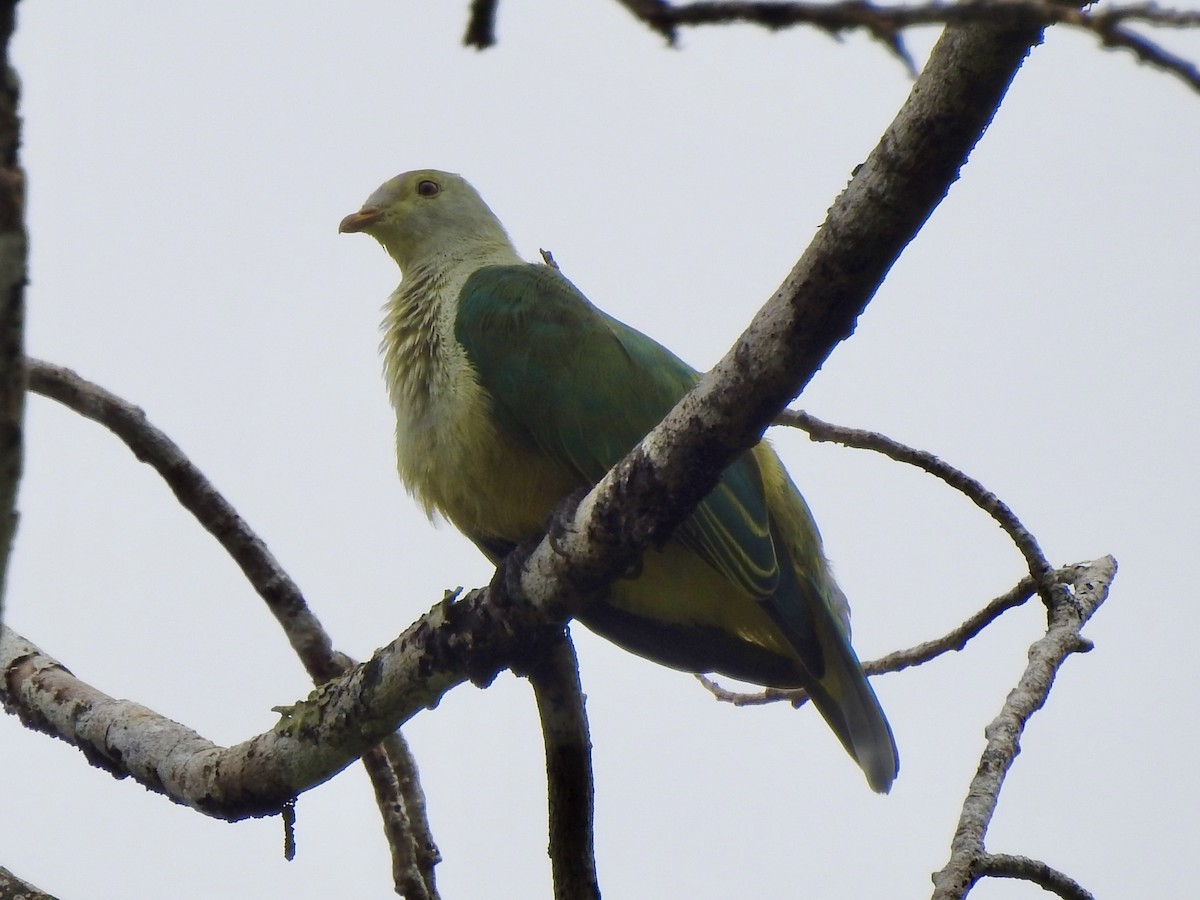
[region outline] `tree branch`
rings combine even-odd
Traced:
[[[0,900],[57,900],[51,895],[18,878],[5,868],[0,867]]]
[[[428,832],[428,823],[414,823],[410,808],[424,813],[423,794],[415,777],[407,778],[408,784],[402,784],[400,772],[406,771],[404,763],[410,764],[407,771],[415,776],[415,763],[403,738],[396,732],[387,740],[364,753],[362,761],[371,778],[392,857],[393,881],[396,893],[407,900],[437,900],[438,895],[435,884],[434,867],[441,858],[435,845],[422,839]],[[414,787],[421,795],[421,803],[409,803],[408,798]]]
[[[1093,895],[1068,876],[1040,861],[1021,856],[988,853],[982,856],[977,867],[980,874],[994,877],[1023,879],[1031,882],[1067,900],[1095,900]]]
[[[15,24],[15,2],[5,2],[0,5],[0,42],[4,51],[0,61],[0,220],[0,618],[2,622],[7,569],[18,520],[16,501],[23,461],[24,371],[24,289],[26,284],[28,243],[24,220],[25,178],[18,154],[21,136],[19,110],[19,81],[9,62],[9,44]]]
[[[530,671],[528,676],[535,693],[544,738],[548,784],[549,846],[556,900],[599,900],[600,894],[593,847],[594,788],[593,784],[590,735],[580,683],[577,658],[569,634],[564,634],[562,639],[549,650]]]
[[[911,465],[933,475],[964,495],[995,520],[1010,538],[1022,555],[1045,603],[1049,606],[1054,602],[1053,593],[1060,590],[1060,582],[1054,569],[1048,561],[1034,536],[1024,526],[1007,505],[975,479],[928,452],[910,447],[879,433],[830,424],[801,411],[783,410],[776,419],[777,423],[795,426],[807,432],[813,440],[835,442],[849,447],[873,450],[899,462]]]
[[[1168,28],[1195,28],[1200,26],[1200,12],[1161,8],[1150,2],[1087,11],[1053,0],[965,0],[959,3],[933,2],[904,5],[877,5],[867,0],[844,0],[832,3],[735,0],[674,5],[658,0],[617,0],[637,18],[674,45],[679,28],[744,23],[775,30],[808,25],[837,37],[860,29],[884,45],[915,75],[915,65],[903,42],[901,32],[912,27],[943,24],[991,23],[1011,27],[1041,27],[1063,25],[1092,34],[1103,46],[1129,49],[1141,62],[1176,76],[1194,90],[1200,91],[1200,72],[1194,63],[1173,54],[1125,25],[1129,23]]]
[[[128,775],[146,787],[208,815],[229,820],[276,814],[296,795],[328,779],[421,710],[435,706],[448,690],[470,677],[483,685],[512,659],[534,660],[562,634],[564,613],[555,619],[530,604],[475,591],[459,602],[443,601],[367,662],[318,687],[308,699],[280,710],[283,719],[273,729],[230,748],[221,748],[195,732],[131,701],[115,700],[75,677],[66,667],[6,627],[0,626],[0,701],[29,727],[61,738],[80,748],[92,763],[120,777]]]
[[[1027,667],[997,716],[985,730],[987,744],[968,792],[951,846],[951,855],[945,867],[934,875],[934,900],[960,900],[980,877],[989,874],[988,866],[1002,869],[1005,877],[1028,878],[1042,884],[1027,868],[1000,865],[1014,857],[999,857],[988,862],[984,839],[1005,778],[1019,751],[1019,741],[1027,722],[1045,702],[1059,668],[1070,654],[1088,651],[1092,645],[1081,636],[1082,628],[1107,597],[1116,569],[1116,561],[1110,556],[1091,563],[1071,567],[1068,599],[1052,604],[1047,632],[1029,648]]]
[[[481,50],[494,45],[496,41],[495,34],[495,19],[498,0],[471,0],[468,24],[463,40],[464,44]]]
[[[161,476],[179,501],[231,556],[282,627],[288,640],[313,680],[319,683],[346,671],[348,658],[334,652],[331,638],[308,607],[299,588],[230,503],[167,435],[150,423],[141,409],[65,368],[32,358],[28,359],[28,386],[31,391],[55,400],[83,416],[101,424],[120,438],[140,461],[149,465]]]
[[[663,543],[674,528],[712,488],[731,459],[757,441],[768,423],[805,385],[837,343],[852,334],[855,322],[901,251],[944,196],[996,108],[1030,46],[1040,38],[1039,30],[978,25],[950,28],[939,41],[904,107],[831,209],[828,218],[774,297],[760,311],[732,349],[646,438],[585,499],[555,545],[560,555],[544,541],[530,557],[528,569],[541,577],[541,584],[522,583],[538,606],[569,601],[552,586],[564,583],[586,591],[629,568],[643,548]],[[609,547],[610,554],[586,563],[588,546]]]

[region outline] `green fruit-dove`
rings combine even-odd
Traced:
[[[397,176],[375,191],[360,210],[341,221],[340,232],[366,232],[378,241],[402,269],[402,281],[387,303],[382,346],[386,382],[397,417],[397,459],[402,481],[431,517],[438,512],[457,526],[493,563],[541,532],[557,503],[573,491],[592,486],[651,430],[698,380],[698,373],[657,342],[600,311],[556,268],[522,261],[503,227],[472,186],[458,175],[422,169]],[[762,442],[735,460],[712,491],[660,549],[648,550],[636,575],[618,580],[579,617],[588,627],[638,655],[689,672],[714,672],[766,686],[804,689],[876,791],[887,792],[897,774],[898,758],[890,727],[849,643],[849,604],[831,574],[811,512],[772,449]]]

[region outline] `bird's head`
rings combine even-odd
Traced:
[[[360,210],[344,218],[339,225],[339,233],[365,232],[375,238],[396,261],[403,271],[441,257],[461,258],[481,255],[502,248],[511,252],[511,243],[502,225],[472,186],[459,175],[430,169],[404,173],[384,183],[366,201]]]

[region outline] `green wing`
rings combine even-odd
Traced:
[[[493,402],[496,420],[512,438],[524,440],[589,483],[595,483],[648,433],[698,380],[698,373],[660,344],[598,310],[557,269],[534,265],[482,267],[469,277],[460,295],[454,332]],[[746,453],[727,470],[718,486],[675,534],[678,539],[754,597],[766,598],[774,593],[780,576],[759,469],[751,455]]]
[[[489,266],[471,274],[460,293],[454,332],[494,404],[493,414],[508,438],[521,441],[590,484],[596,482],[659,422],[698,379],[698,374],[661,345],[599,311],[566,279],[548,266]],[[674,537],[761,604],[796,652],[797,676],[848,751],[860,763],[873,789],[886,792],[896,774],[898,760],[890,728],[849,644],[844,625],[835,610],[845,611],[844,597],[826,571],[815,526],[802,498],[770,451],[744,454],[728,468],[718,485],[677,531]],[[679,636],[638,623],[639,638],[632,641],[624,625],[608,620],[605,633],[654,659],[665,656],[652,646],[659,637],[675,643]],[[733,653],[724,657],[726,667],[748,664],[742,671],[754,678],[770,660]],[[786,673],[781,683],[794,684]]]

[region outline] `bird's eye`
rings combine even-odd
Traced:
[[[424,180],[418,183],[417,192],[421,197],[432,197],[437,195],[440,191],[440,187],[437,182],[430,180]]]

